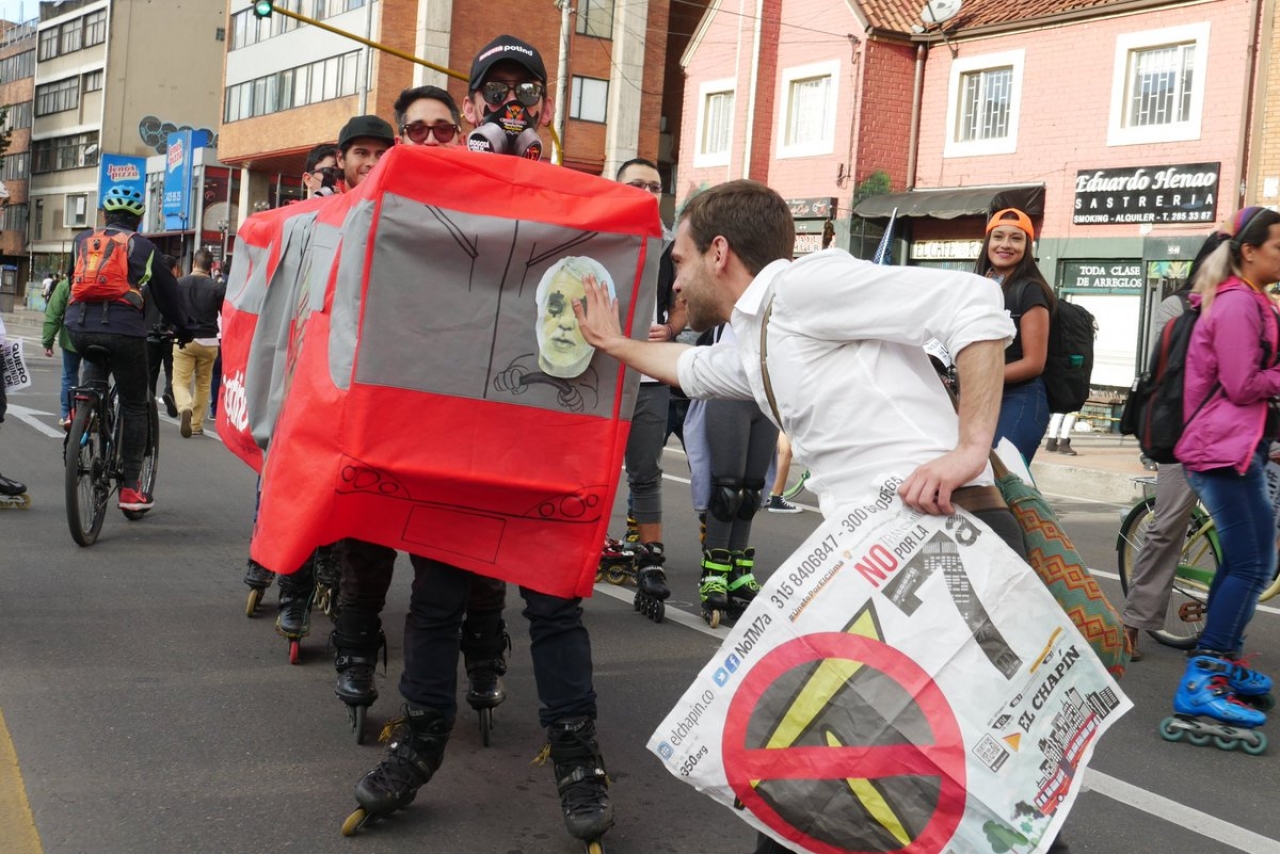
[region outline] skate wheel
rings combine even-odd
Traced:
[[[1181,740],[1184,734],[1184,730],[1174,725],[1174,718],[1166,718],[1161,722],[1159,730],[1161,737],[1170,742],[1176,742]]]
[[[296,665],[300,664],[300,642],[294,638],[289,641],[289,663],[292,665]]]
[[[348,837],[352,836],[366,823],[370,816],[364,808],[357,808],[344,822],[341,829],[342,835]]]
[[[714,629],[719,626],[722,614],[720,610],[711,610],[708,620],[709,626]]]
[[[348,711],[349,724],[354,735],[355,739],[357,745],[363,745],[365,738],[365,727],[367,715],[367,707],[362,705],[349,705]]]
[[[595,583],[599,583],[605,580],[605,572],[603,568],[598,568],[596,572],[595,579]]]
[[[603,843],[598,840],[593,840],[585,843],[585,850],[586,854],[604,854],[604,850]]]
[[[616,585],[625,585],[628,578],[628,574],[625,567],[614,567],[612,566],[607,568],[605,572],[606,580],[610,583]]]
[[[1268,742],[1265,734],[1255,730],[1252,734],[1256,737],[1256,741],[1244,740],[1240,741],[1240,747],[1246,754],[1255,756],[1263,754],[1266,751]]]
[[[250,618],[254,617],[258,606],[262,599],[264,591],[258,588],[251,588],[246,603],[246,616]]]
[[[665,605],[662,600],[657,601],[649,614],[650,618],[657,624],[661,624],[665,616]]]
[[[489,747],[491,743],[491,735],[493,728],[493,710],[490,708],[482,708],[478,710],[479,724],[479,728],[483,747]]]
[[[1214,746],[1223,751],[1232,751],[1241,743],[1235,739],[1227,738],[1220,736],[1213,736],[1213,740]]]
[[[633,610],[638,612],[642,610],[642,596],[638,591],[633,601]]]
[[[1210,743],[1212,737],[1207,734],[1196,732],[1186,732],[1186,740],[1196,746],[1204,746]]]

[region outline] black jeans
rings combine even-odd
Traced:
[[[405,623],[405,667],[399,688],[403,697],[416,706],[436,709],[451,718],[456,715],[457,671],[460,632],[471,589],[486,580],[482,577],[442,562],[418,556],[410,556],[415,572],[409,611]],[[528,619],[534,672],[540,702],[539,719],[543,728],[563,718],[582,716],[595,717],[596,708],[589,635],[581,619],[580,599],[555,597],[520,587],[525,603],[524,616]]]
[[[172,359],[173,345],[173,340],[167,338],[163,339],[147,338],[147,343],[149,386],[152,396],[157,396],[157,389],[159,374],[162,367],[165,375],[165,384],[162,392],[172,395],[172,377],[173,363]]]
[[[146,449],[148,424],[148,362],[145,338],[97,332],[70,331],[77,350],[86,359],[81,382],[87,385],[96,381],[106,382],[109,373],[114,376],[119,397],[122,422],[123,477],[126,485],[135,488],[139,479]],[[89,347],[103,347],[109,352],[109,363],[95,362],[88,352]]]

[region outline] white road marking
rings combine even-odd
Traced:
[[[7,415],[13,417],[49,437],[61,440],[65,435],[64,431],[58,427],[49,425],[39,420],[36,416],[43,416],[57,418],[54,414],[17,405],[10,404],[7,409]]]

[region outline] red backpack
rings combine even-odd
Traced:
[[[117,301],[130,305],[140,310],[143,306],[143,298],[139,288],[135,287],[129,280],[129,243],[132,235],[128,233],[98,229],[81,241],[71,284],[70,303],[79,303]]]

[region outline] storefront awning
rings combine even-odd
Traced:
[[[854,215],[869,219],[885,219],[890,217],[896,207],[898,216],[952,219],[963,216],[986,215],[1008,207],[1018,208],[1034,219],[1043,215],[1045,189],[1043,184],[929,189],[919,189],[902,193],[877,195],[866,198],[855,206]]]

